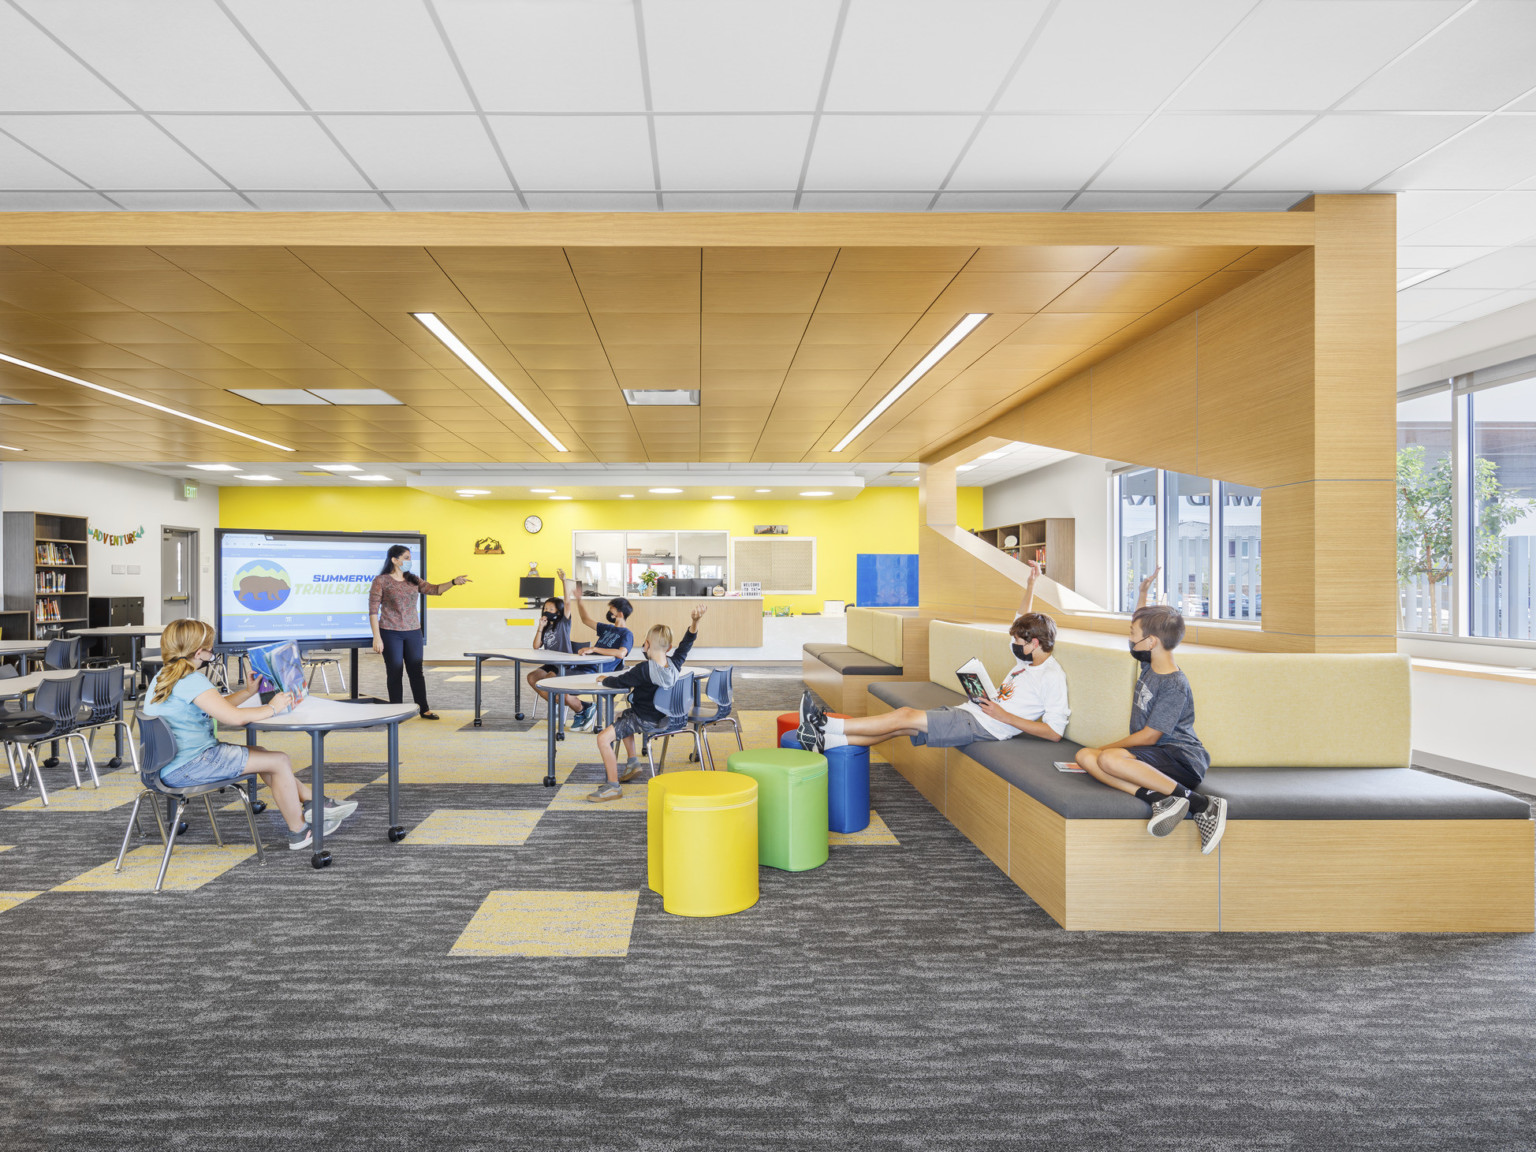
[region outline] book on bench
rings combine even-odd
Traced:
[[[960,683],[963,692],[970,701],[979,704],[995,700],[997,695],[996,689],[980,659],[972,658],[962,665],[955,673]]]

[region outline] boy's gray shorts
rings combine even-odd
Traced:
[[[917,733],[910,738],[913,745],[926,745],[930,747],[961,747],[977,741],[992,741],[997,738],[988,732],[973,714],[957,707],[947,707],[926,712],[928,728],[927,733]]]

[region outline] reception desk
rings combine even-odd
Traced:
[[[671,628],[675,644],[691,623],[691,612],[699,604],[708,604],[708,613],[701,623],[697,644],[701,647],[750,648],[763,646],[763,597],[694,597],[632,596],[633,613],[627,623],[634,634],[637,659],[646,633],[653,625],[664,624]],[[599,620],[608,597],[587,596],[588,613]],[[584,631],[578,621],[577,630]]]

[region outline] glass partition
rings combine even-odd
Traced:
[[[1117,580],[1120,611],[1134,611],[1141,581],[1158,567],[1157,492],[1158,472],[1152,468],[1120,473],[1117,478],[1118,528],[1118,545]]]
[[[1187,617],[1206,617],[1211,615],[1211,481],[1190,475],[1166,473],[1167,493],[1164,530],[1167,552],[1167,568],[1165,580],[1169,603]]]
[[[622,595],[624,576],[625,534],[620,532],[578,531],[573,533],[574,558],[573,575],[582,585],[584,594],[607,596]]]
[[[1473,439],[1473,470],[1470,478],[1472,507],[1468,560],[1473,569],[1471,585],[1470,630],[1473,636],[1526,640],[1536,639],[1536,616],[1533,612],[1536,566],[1536,445],[1536,378],[1471,393],[1470,410]]]
[[[727,575],[727,547],[728,533],[722,532],[678,532],[679,576],[684,578],[725,580]]]
[[[1230,483],[1221,483],[1221,576],[1225,602],[1223,614],[1227,619],[1258,620],[1262,616],[1261,577],[1261,489]]]
[[[1451,605],[1454,506],[1452,448],[1452,393],[1447,390],[1398,403],[1397,417],[1397,556],[1399,629],[1412,632],[1448,633],[1452,630]]]

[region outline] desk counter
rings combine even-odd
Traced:
[[[721,648],[755,648],[763,645],[763,597],[710,597],[630,596],[634,611],[627,624],[635,635],[635,646],[638,651],[649,628],[657,624],[670,626],[676,643],[690,624],[692,609],[702,603],[708,605],[708,613],[701,623],[698,642],[700,647]],[[599,610],[611,597],[594,595],[586,597],[589,613],[595,620],[600,618]],[[575,630],[585,633],[585,628],[577,621]]]

